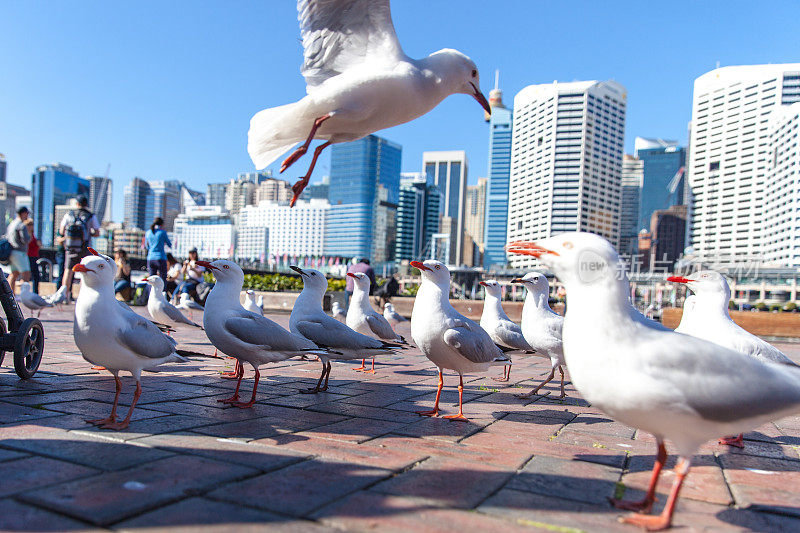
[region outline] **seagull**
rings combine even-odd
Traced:
[[[426,416],[438,416],[440,395],[443,387],[443,369],[455,370],[459,375],[459,412],[455,415],[447,415],[443,418],[467,421],[463,413],[463,374],[469,372],[485,372],[491,364],[510,364],[510,360],[492,340],[488,333],[476,323],[457,312],[449,302],[450,273],[444,264],[435,260],[428,260],[424,262],[412,261],[410,265],[420,270],[422,279],[416,298],[411,318],[411,331],[413,340],[421,350],[439,369],[439,380],[434,408],[429,411],[421,411],[417,413]]]
[[[61,305],[70,303],[67,297],[67,285],[62,285],[59,289],[46,300],[53,305],[59,306],[59,310]]]
[[[625,517],[623,521],[651,530],[664,529],[670,526],[677,499],[694,455],[703,443],[720,435],[736,434],[790,414],[800,411],[800,371],[788,365],[765,362],[707,341],[675,332],[643,316],[629,302],[630,289],[623,264],[613,246],[603,238],[589,233],[571,232],[533,242],[517,242],[506,245],[509,252],[536,257],[565,284],[569,300],[563,327],[563,346],[572,381],[585,399],[617,421],[653,434],[656,438],[658,453],[645,498],[640,502],[611,500],[616,507],[640,512]],[[676,476],[666,505],[661,515],[645,515],[652,510],[658,478],[667,456],[664,440],[673,442],[681,456],[675,469]]]
[[[152,318],[157,322],[173,326],[183,324],[194,326],[202,329],[202,327],[183,315],[180,310],[167,301],[164,292],[164,281],[157,275],[151,275],[142,279],[151,286],[148,298],[147,308]]]
[[[371,282],[370,278],[364,273],[354,273],[350,272],[346,274],[354,280],[354,291],[350,300],[345,322],[348,327],[362,334],[381,340],[393,341],[400,344],[406,344],[405,339],[394,331],[391,325],[382,315],[373,310],[369,300],[369,289]],[[371,370],[367,370],[365,366],[365,359],[362,359],[362,366],[353,370],[371,373],[375,373],[373,356]]]
[[[283,361],[293,357],[309,353],[324,355],[327,351],[319,349],[314,343],[299,335],[291,333],[259,313],[247,310],[240,305],[239,296],[244,279],[244,272],[236,263],[226,260],[218,260],[213,262],[196,261],[214,273],[216,281],[206,301],[207,311],[204,315],[204,325],[207,336],[215,348],[227,355],[237,359],[237,387],[232,397],[217,401],[231,404],[240,408],[250,408],[255,402],[257,389],[260,376],[259,366],[264,364]],[[249,402],[239,402],[239,389],[244,373],[242,363],[249,363],[255,370],[253,392]]]
[[[384,304],[384,310],[383,315],[392,326],[397,326],[399,323],[407,321],[407,319],[398,313],[396,311],[392,303],[388,302]]]
[[[760,361],[792,366],[800,368],[782,352],[770,344],[740,327],[730,317],[728,306],[731,294],[727,280],[716,271],[698,271],[689,278],[678,276],[670,276],[667,281],[685,284],[694,294],[684,303],[684,315],[679,326],[679,332],[712,342],[738,352],[743,353]],[[723,437],[718,443],[743,448],[743,434],[736,437]]]
[[[547,278],[539,272],[530,272],[521,278],[511,279],[512,283],[521,284],[528,290],[523,308],[521,327],[523,334],[535,351],[548,356],[551,362],[551,371],[548,377],[529,393],[516,395],[526,399],[535,395],[546,384],[554,378],[556,369],[558,369],[561,377],[560,394],[559,399],[565,398],[564,381],[564,370],[565,362],[562,344],[562,335],[563,317],[552,310],[549,306],[549,284]]]
[[[311,269],[302,269],[296,266],[291,266],[302,278],[303,288],[295,303],[290,316],[290,331],[311,341],[321,348],[333,350],[330,354],[317,354],[323,366],[322,373],[315,388],[300,392],[313,393],[327,390],[328,380],[331,368],[330,359],[349,360],[380,355],[394,354],[396,348],[400,348],[400,344],[384,342],[357,332],[326,314],[322,308],[322,300],[328,286],[327,280],[321,272]]]
[[[150,370],[164,363],[186,360],[177,353],[175,340],[165,335],[151,322],[116,300],[113,283],[116,266],[113,260],[90,249],[92,254],[73,267],[73,271],[80,274],[82,285],[76,302],[73,329],[74,339],[85,360],[96,366],[102,366],[114,376],[116,387],[115,397],[109,418],[86,421],[106,429],[122,430],[128,427],[132,413],[141,395],[141,371]],[[116,411],[121,390],[120,371],[128,371],[136,381],[136,389],[128,413],[122,421],[116,421]]]
[[[245,293],[245,301],[242,305],[243,308],[248,311],[259,314],[263,316],[263,309],[258,306],[255,300],[255,294],[253,290],[248,289]]]
[[[22,282],[20,290],[19,301],[26,307],[33,311],[37,311],[37,317],[39,317],[42,309],[44,308],[53,307],[54,304],[45,299],[31,290],[31,284],[28,282]]]
[[[459,51],[444,49],[418,60],[410,58],[403,52],[393,26],[389,0],[298,0],[297,4],[304,54],[301,70],[306,82],[307,95],[297,102],[263,110],[252,117],[248,134],[248,151],[257,169],[263,169],[298,143],[303,142],[281,165],[281,174],[306,153],[314,138],[327,141],[315,149],[308,171],[293,187],[292,207],[308,183],[320,153],[329,145],[357,140],[376,131],[408,122],[428,113],[449,95],[459,93],[471,95],[489,115],[492,111],[480,88],[478,69],[471,59]]]
[[[332,305],[331,314],[332,317],[341,322],[344,323],[346,322],[346,314],[338,301],[334,301]]]
[[[263,316],[264,304],[264,299],[263,294],[259,294],[259,295],[256,301],[256,304],[261,311]]]
[[[485,289],[484,305],[480,323],[481,327],[488,332],[494,342],[500,346],[503,351],[518,350],[531,353],[535,350],[525,339],[520,327],[509,318],[502,308],[501,299],[501,285],[495,280],[479,281]],[[510,378],[511,364],[504,366],[504,373],[502,378],[492,378],[496,381],[507,382]]]

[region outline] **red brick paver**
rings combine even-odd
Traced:
[[[557,386],[545,388],[545,395],[521,401],[513,394],[529,391],[548,370],[548,361],[533,357],[516,360],[509,385],[495,383],[488,374],[465,376],[464,411],[470,422],[422,418],[412,411],[432,406],[437,371],[415,348],[377,362],[377,374],[353,373],[354,363],[334,363],[328,393],[306,396],[298,391],[314,384],[321,368],[317,361],[292,361],[264,367],[256,406],[241,410],[216,402],[230,395],[235,383],[219,378],[219,372],[233,367],[231,360],[194,356],[189,363],[166,365],[159,373],[144,373],[142,399],[127,430],[116,432],[89,426],[84,420],[108,415],[115,387],[109,374],[95,371],[83,361],[72,340],[71,309],[44,311],[46,346],[42,367],[34,379],[22,383],[13,372],[9,353],[0,374],[0,530],[74,531],[94,528],[253,531],[267,527],[282,531],[455,531],[636,531],[616,520],[621,514],[606,502],[614,494],[637,498],[646,485],[655,449],[653,437],[613,421],[582,400],[569,383],[567,400],[553,399]],[[770,423],[746,435],[746,449],[733,451],[710,442],[700,452],[685,486],[675,524],[689,530],[800,530],[800,415]],[[185,348],[210,355],[214,351],[197,331],[181,330],[174,335]],[[455,376],[448,375],[441,405],[444,413],[456,412]],[[133,393],[133,382],[125,376],[120,411],[124,415]],[[660,510],[673,476],[667,471],[658,487]],[[800,344],[780,346],[795,359],[800,359]],[[249,396],[252,379],[248,370],[242,393]],[[286,326],[288,314],[271,317]],[[400,333],[410,339],[407,322]]]

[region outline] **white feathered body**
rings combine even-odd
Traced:
[[[315,138],[329,140],[335,143],[354,141],[379,130],[408,122],[430,111],[448,95],[444,91],[427,89],[436,86],[430,72],[419,68],[416,61],[410,60],[397,62],[393,69],[376,71],[375,66],[368,63],[350,68],[344,73],[330,78],[297,102],[260,111],[251,119],[248,149],[257,169],[264,168],[300,141],[305,140],[315,120],[329,113],[334,115],[317,130]]]
[[[562,342],[562,330],[564,318],[556,313],[549,307],[547,294],[538,294],[528,291],[523,307],[521,330],[526,340],[538,354],[546,355],[550,358],[553,368],[559,365],[565,365],[564,352]]]
[[[94,289],[83,284],[76,302],[73,326],[74,339],[85,360],[95,365],[102,366],[114,373],[121,371],[128,371],[138,380],[142,370],[154,368],[165,363],[183,360],[175,352],[163,358],[151,358],[135,353],[116,339],[116,333],[130,328],[132,320],[140,319],[147,320],[122,306],[114,299],[113,294],[103,297]],[[140,334],[166,337],[154,327],[155,331]],[[164,342],[160,337],[158,342]],[[175,341],[169,340],[173,345]]]
[[[800,409],[800,373],[782,365],[764,364],[749,357],[703,340],[676,333],[644,317],[632,308],[627,299],[628,289],[621,289],[617,299],[601,292],[581,291],[568,286],[569,304],[563,327],[563,343],[565,358],[574,384],[586,400],[618,421],[673,441],[683,456],[690,456],[705,442],[720,435],[737,434]],[[754,383],[770,383],[769,391],[754,390]]]
[[[417,347],[439,368],[453,370],[461,374],[473,372],[485,372],[490,366],[509,362],[484,330],[476,323],[457,312],[439,287],[430,282],[423,281],[418,291],[411,317],[411,335]],[[472,348],[481,354],[481,360],[475,362],[457,351],[464,346],[459,341],[459,334],[472,341]]]

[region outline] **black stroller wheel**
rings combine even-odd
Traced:
[[[37,318],[29,318],[24,320],[15,335],[14,360],[15,371],[21,379],[28,379],[32,378],[38,369],[42,357],[44,345],[44,333],[42,324]]]

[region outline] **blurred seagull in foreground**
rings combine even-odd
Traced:
[[[645,497],[640,501],[611,500],[616,507],[637,512],[625,517],[623,521],[650,530],[658,530],[670,527],[677,500],[693,456],[704,442],[719,436],[735,434],[800,411],[800,369],[790,365],[767,362],[701,339],[675,332],[643,316],[630,303],[630,287],[621,260],[611,243],[591,233],[571,232],[533,242],[514,242],[505,247],[509,252],[533,256],[550,269],[566,287],[569,301],[562,332],[564,354],[574,384],[584,399],[617,421],[653,434],[657,445],[656,459]],[[664,443],[668,438],[680,453],[673,484],[663,512],[658,515],[648,515],[654,503],[659,475],[668,457]]]
[[[408,122],[429,112],[449,95],[459,93],[470,95],[490,114],[492,110],[480,89],[478,69],[471,59],[459,51],[444,49],[418,60],[410,58],[403,52],[393,26],[389,0],[298,0],[297,4],[304,54],[301,70],[306,82],[307,95],[297,102],[260,111],[251,120],[248,136],[248,151],[257,169],[263,169],[298,143],[303,142],[282,164],[280,172],[284,171],[305,154],[314,138],[327,141],[315,149],[307,173],[293,186],[292,207],[310,179],[320,152],[329,145],[357,140],[376,131]]]

